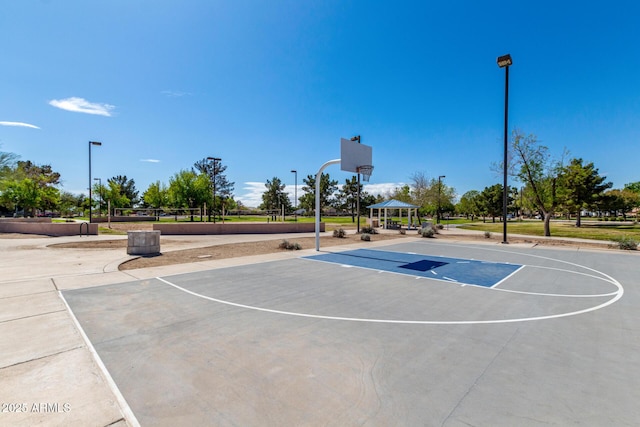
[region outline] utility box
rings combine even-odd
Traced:
[[[160,254],[160,239],[161,231],[134,230],[136,231],[128,231],[128,237],[127,254],[132,255],[156,255]]]

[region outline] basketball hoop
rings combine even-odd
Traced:
[[[362,178],[364,182],[369,182],[374,166],[370,165],[362,165],[357,168],[358,174],[362,174]]]

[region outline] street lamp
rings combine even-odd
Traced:
[[[438,191],[437,210],[437,224],[441,223],[440,222],[441,210],[441,182],[442,178],[446,178],[447,177],[443,175],[438,177]]]
[[[503,244],[507,244],[507,204],[508,196],[507,183],[508,141],[508,101],[509,79],[509,69],[512,64],[512,59],[509,53],[497,58],[497,63],[500,68],[505,68],[505,94],[504,127],[504,147],[503,170]]]
[[[102,194],[102,189],[101,178],[93,178],[94,181],[98,181],[99,187],[99,214],[101,217],[101,212]]]
[[[91,141],[89,141],[89,223],[93,222],[92,221],[92,193],[91,186],[92,188],[91,166],[92,162],[91,161],[91,156],[92,146],[101,146],[102,144],[101,142]]]
[[[295,221],[297,222],[297,178],[297,170],[290,170],[292,171],[290,172],[295,174],[295,182],[294,199],[295,204],[294,205],[294,209]]]
[[[221,160],[221,158],[209,157],[206,159],[213,162],[213,195],[212,206],[211,208],[213,212],[213,223],[217,222],[215,217],[216,215],[214,207],[215,207],[216,191],[216,172],[217,166],[216,162],[222,161]]]
[[[357,201],[356,205],[357,213],[357,234],[361,233],[360,232],[360,174],[358,171],[357,178]],[[352,141],[358,141],[359,145],[361,142],[361,137],[362,136],[358,135],[351,138],[349,139]]]

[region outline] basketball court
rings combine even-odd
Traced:
[[[543,249],[510,245],[450,244],[422,239],[388,246],[339,252],[306,252],[302,257],[62,292],[63,296],[140,425],[445,425],[632,425],[639,419],[640,329],[637,325],[637,256],[622,253]]]

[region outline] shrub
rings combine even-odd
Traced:
[[[431,227],[424,227],[426,228],[422,228],[420,232],[421,236],[427,238],[433,238],[436,233],[435,229]]]
[[[625,236],[621,236],[623,237],[618,237],[614,240],[617,244],[619,249],[626,250],[637,250],[638,248],[638,241],[637,241],[631,237]]]
[[[370,241],[371,239],[371,235],[368,233],[362,233],[361,236],[361,240],[364,241]]]
[[[333,231],[333,237],[340,238],[345,238],[346,236],[346,232],[345,230],[341,228],[338,228]]]
[[[287,240],[283,240],[279,245],[280,250],[281,249],[292,250],[298,250],[302,249],[301,245],[298,243],[292,243]]]
[[[374,234],[378,234],[377,230],[374,228],[370,226],[365,226],[361,228],[361,232],[365,234],[370,234],[370,235]]]
[[[488,239],[491,238],[491,232],[489,231],[485,231],[484,233],[484,237]]]

